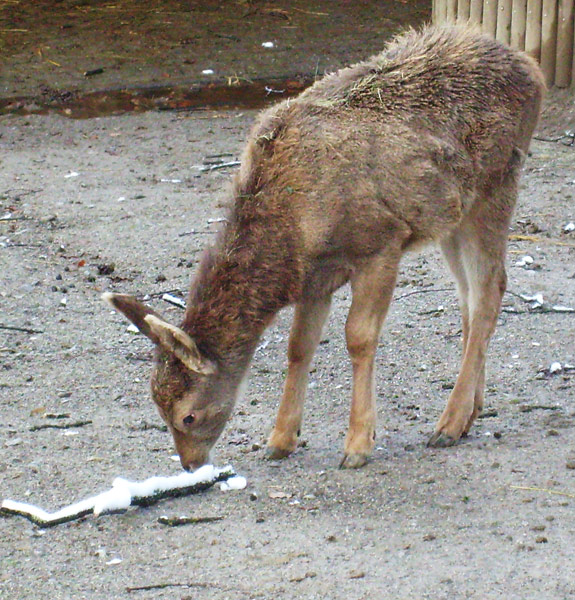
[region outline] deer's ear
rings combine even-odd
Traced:
[[[102,295],[102,299],[109,304],[116,310],[121,313],[130,321],[145,335],[155,344],[159,344],[160,340],[152,330],[150,326],[145,320],[147,316],[152,315],[158,318],[162,318],[154,311],[131,296],[106,292]]]
[[[166,350],[173,353],[186,367],[195,372],[204,375],[209,375],[215,373],[216,367],[214,363],[201,354],[193,338],[181,329],[168,323],[154,314],[148,314],[144,319],[146,324],[157,339],[159,344]]]

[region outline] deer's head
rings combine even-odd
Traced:
[[[232,410],[235,393],[235,387],[218,367],[215,361],[211,360],[202,353],[193,338],[180,328],[167,322],[151,309],[128,295],[105,293],[103,299],[129,319],[134,325],[156,345],[155,362],[151,379],[151,390],[153,399],[162,418],[172,433],[182,466],[188,470],[196,468],[210,461],[210,451],[222,432]]]

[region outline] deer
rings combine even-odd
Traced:
[[[439,245],[455,281],[462,317],[462,356],[459,374],[427,445],[436,449],[451,446],[468,433],[484,404],[486,355],[506,287],[506,245],[522,167],[538,117],[546,85],[535,60],[467,27],[425,27],[397,35],[376,56],[323,77],[294,99],[284,100],[261,112],[248,138],[230,193],[231,209],[215,244],[204,252],[188,294],[183,321],[176,327],[151,308],[129,295],[107,292],[103,299],[130,320],[156,346],[150,391],[161,417],[171,432],[183,469],[194,469],[210,461],[212,449],[230,417],[261,336],[281,309],[294,305],[287,352],[288,367],[275,424],[267,441],[266,458],[278,460],[292,455],[298,446],[310,366],[330,309],[332,293],[349,282],[352,298],[345,326],[345,338],[352,369],[351,410],[340,468],[361,468],[368,462],[375,444],[376,419],[374,358],[403,255],[431,242]]]

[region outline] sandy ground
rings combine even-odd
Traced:
[[[11,599],[303,599],[444,598],[565,600],[575,597],[573,550],[575,542],[575,413],[573,372],[548,373],[551,363],[575,364],[573,313],[529,311],[529,304],[509,293],[490,349],[486,411],[469,438],[449,450],[431,450],[424,447],[456,376],[460,352],[460,320],[453,287],[436,250],[406,257],[378,356],[379,421],[377,447],[371,462],[361,471],[338,471],[347,423],[351,373],[342,333],[350,290],[340,289],[314,365],[301,447],[287,462],[265,462],[263,446],[272,425],[283,380],[290,311],[281,314],[256,353],[248,389],[217,446],[218,464],[230,463],[249,480],[247,490],[227,493],[214,489],[197,496],[164,501],[150,508],[62,525],[44,532],[19,518],[0,519],[0,598]],[[2,167],[0,183],[0,326],[26,330],[0,329],[0,496],[55,508],[108,488],[116,475],[136,479],[177,472],[170,434],[164,431],[147,392],[151,352],[147,338],[128,332],[126,322],[101,302],[100,293],[109,290],[152,296],[150,304],[176,323],[182,311],[157,298],[164,291],[184,295],[202,249],[210,242],[224,213],[231,169],[202,172],[198,167],[216,153],[237,159],[255,113],[237,110],[193,113],[156,112],[74,121],[58,115],[0,116]],[[536,139],[526,166],[509,246],[509,290],[517,295],[541,293],[549,303],[575,308],[575,233],[564,233],[564,226],[575,219],[575,148]],[[169,528],[156,521],[161,514],[224,518],[217,522]],[[545,126],[565,122],[566,114],[555,111]],[[515,265],[527,254],[535,261],[526,267]],[[34,94],[37,76],[26,89],[26,94]]]

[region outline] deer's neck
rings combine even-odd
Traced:
[[[182,328],[194,337],[199,347],[229,368],[234,370],[247,368],[259,339],[278,311],[287,305],[296,301],[301,292],[302,268],[292,226],[281,219],[270,217],[246,222],[235,215],[221,237],[219,244],[205,255],[188,297],[188,306]]]

